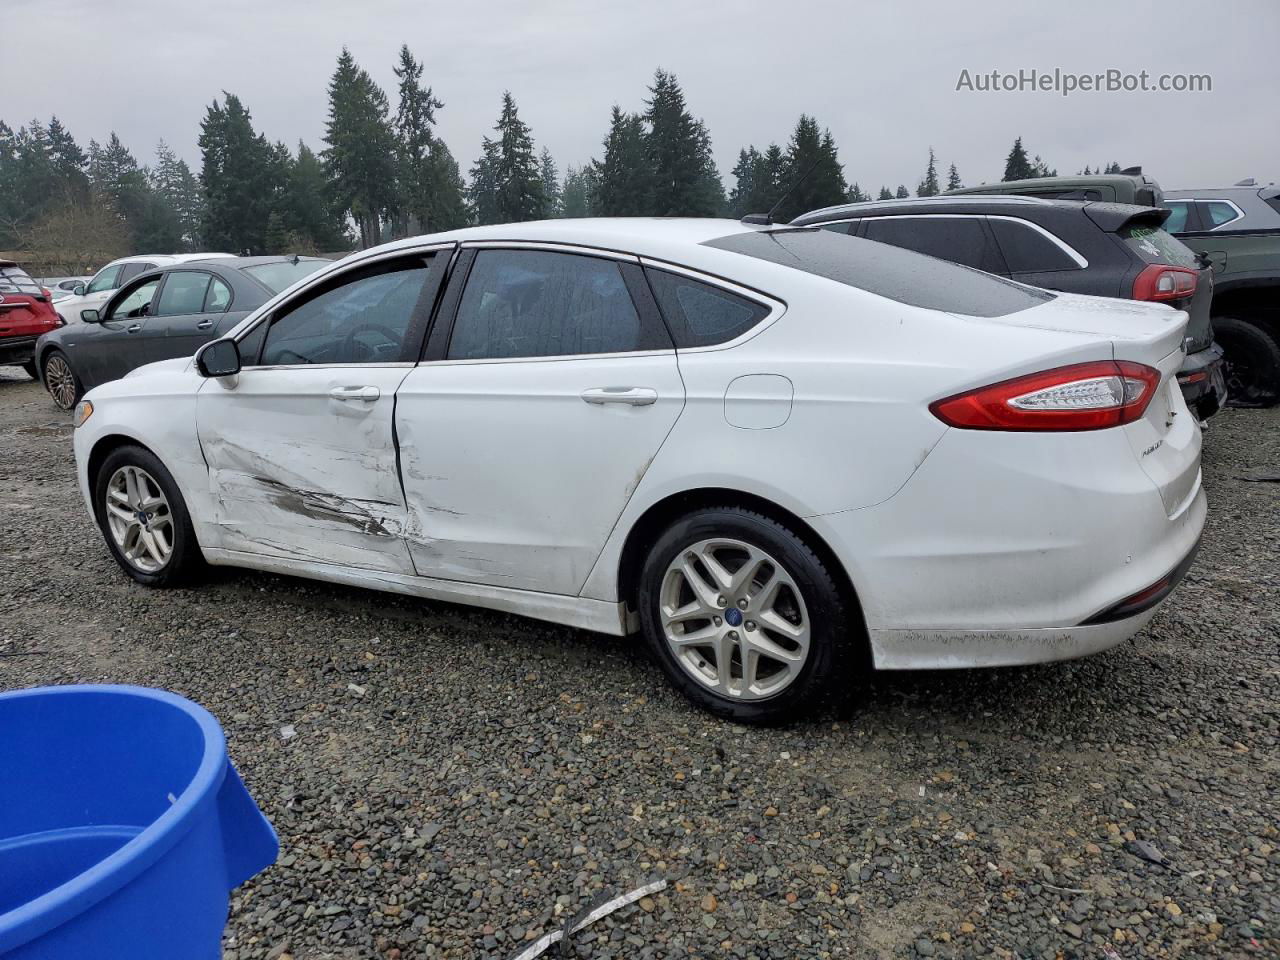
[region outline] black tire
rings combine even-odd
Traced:
[[[816,711],[832,701],[836,692],[850,687],[845,672],[852,669],[864,644],[860,625],[850,622],[851,604],[825,563],[797,532],[763,514],[738,507],[724,506],[699,510],[675,520],[655,541],[642,566],[638,595],[639,620],[647,645],[672,684],[695,704],[720,717],[744,723],[773,724],[786,722]],[[665,635],[661,612],[662,592],[669,567],[682,552],[703,541],[727,537],[755,548],[776,559],[801,595],[810,630],[808,655],[794,678],[777,693],[760,699],[740,699],[720,693],[693,676],[677,658]],[[733,609],[725,609],[725,621],[731,613],[741,618]]]
[[[1256,322],[1230,317],[1219,316],[1212,319],[1215,340],[1223,348],[1228,397],[1228,405],[1240,407],[1270,407],[1280,401],[1280,343],[1272,330]]]
[[[187,583],[203,570],[205,565],[184,500],[171,474],[153,453],[139,446],[128,445],[117,448],[106,457],[93,480],[94,513],[110,552],[124,571],[136,581],[146,586],[164,588]],[[142,570],[128,558],[117,544],[109,525],[106,508],[108,485],[118,470],[128,466],[141,468],[161,488],[171,516],[172,548],[166,562],[155,571]]]
[[[70,360],[64,352],[55,348],[48,351],[42,359],[44,385],[57,406],[62,410],[73,411],[85,392],[83,385]],[[68,374],[70,378],[69,382],[65,379]],[[60,365],[65,365],[65,375],[63,369]]]
[[[34,359],[22,364],[22,367],[31,379],[39,379],[37,366]]]

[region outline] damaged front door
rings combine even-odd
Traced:
[[[406,574],[414,571],[403,536],[407,511],[398,472],[394,430],[395,394],[418,352],[438,279],[430,254],[379,262],[346,272],[301,293],[240,338],[243,367],[237,377],[206,382],[197,401],[197,419],[201,445],[208,464],[224,549]]]

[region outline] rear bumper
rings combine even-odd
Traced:
[[[23,337],[7,337],[0,339],[0,364],[23,364],[33,359],[37,336],[25,336]]]
[[[1114,646],[1142,628],[1173,587],[1152,598],[1151,605],[1123,606],[1178,569],[1199,542],[1207,511],[1194,453],[1188,451],[1185,469],[1191,471],[1184,494],[1168,506],[1133,452],[1123,429],[1068,434],[1011,435],[953,430],[943,437],[898,495],[874,507],[808,518],[845,565],[861,601],[875,665],[882,669],[932,669],[1022,664],[1074,658]],[[1111,611],[1117,617],[1091,623]]]
[[[1187,355],[1177,373],[1178,383],[1188,408],[1202,421],[1207,420],[1225,406],[1227,399],[1222,349],[1215,342],[1207,348]]]

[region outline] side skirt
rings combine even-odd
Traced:
[[[629,632],[625,604],[550,594],[489,585],[405,575],[304,560],[205,547],[202,551],[207,563],[265,571],[436,600],[477,606],[578,628],[614,635],[624,635]]]

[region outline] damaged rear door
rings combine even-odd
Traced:
[[[408,574],[414,572],[403,536],[407,510],[397,468],[394,419],[396,390],[416,361],[448,254],[430,252],[379,259],[330,276],[300,292],[239,337],[243,365],[239,376],[205,383],[196,402],[200,442],[208,465],[224,549]]]

